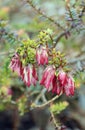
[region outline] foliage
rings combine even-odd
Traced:
[[[65,109],[67,109],[65,108],[69,105],[68,104],[67,102],[58,102],[60,103],[53,104],[50,109],[51,109],[51,110],[54,114],[58,114]]]

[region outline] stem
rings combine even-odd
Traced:
[[[50,100],[49,100],[45,103],[41,105],[37,105],[35,104],[36,109],[37,108],[40,108],[50,105],[50,103],[51,103],[60,97],[58,95],[56,96]]]
[[[49,113],[51,113],[51,117],[53,122],[55,126],[55,129],[60,130],[59,126],[58,126],[54,115],[52,111]]]
[[[33,4],[31,0],[26,0],[36,12],[37,12],[41,15],[46,18],[52,22],[56,25],[63,30],[65,30],[60,24],[58,21],[54,21],[54,19],[52,19],[52,18],[48,16],[38,8],[36,8]]]

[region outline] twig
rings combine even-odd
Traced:
[[[40,105],[36,105],[35,103],[35,106],[36,108],[40,108],[50,105],[50,103],[51,103],[57,99],[58,98],[60,97],[58,95],[56,96],[50,100],[49,100],[45,103]]]
[[[31,6],[34,10],[44,17],[51,21],[52,22],[56,25],[63,30],[65,30],[60,24],[58,21],[54,21],[54,19],[53,19],[45,14],[45,13],[41,11],[41,9],[35,7],[35,4],[34,6],[31,0],[26,0]]]
[[[55,48],[60,39],[64,36],[65,36],[66,32],[63,32],[59,34],[55,40],[55,42],[53,46],[51,47],[54,48]]]
[[[50,111],[52,120],[55,126],[55,128],[56,130],[60,130],[60,128],[57,124],[55,117],[52,111]]]
[[[68,35],[68,34],[73,28],[74,27],[70,27],[69,29],[62,32],[56,37],[55,42],[52,48],[55,48],[57,44],[60,40],[61,38],[67,35]]]
[[[47,92],[46,88],[44,88],[37,97],[35,101],[35,103],[36,105],[41,97],[42,97],[43,101],[46,102],[45,95],[44,97],[46,90]]]

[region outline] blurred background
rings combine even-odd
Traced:
[[[13,55],[16,49],[20,46],[22,39],[26,39],[28,38],[35,39],[36,41],[38,33],[42,30],[44,30],[49,28],[53,30],[53,34],[54,40],[58,35],[58,34],[62,32],[63,31],[47,18],[39,14],[35,9],[31,7],[31,5],[24,0],[0,0],[0,130],[52,130],[50,129],[55,130],[55,127],[51,121],[50,116],[49,107],[47,107],[40,109],[31,109],[30,111],[30,104],[33,102],[38,100],[40,92],[42,92],[42,88],[41,88],[38,83],[36,87],[31,86],[30,88],[27,88],[19,77],[14,73],[10,71],[9,66],[11,56]],[[59,125],[63,126],[64,125],[67,127],[66,130],[85,130],[85,28],[80,31],[75,31],[75,27],[71,32],[70,37],[67,39],[63,36],[57,44],[56,49],[62,52],[64,52],[67,59],[69,65],[72,71],[71,72],[74,76],[76,83],[76,87],[75,94],[73,97],[69,97],[69,98],[64,95],[62,95],[54,102],[56,103],[60,101],[65,101],[69,104],[68,105],[63,111],[57,112],[56,111],[55,117]],[[56,21],[58,21],[63,27],[67,27],[67,22],[65,18],[66,15],[65,2],[64,0],[33,0],[33,4],[38,8],[39,8],[49,17],[50,17]],[[51,94],[53,93],[48,92],[50,93],[45,92],[47,99],[48,101],[56,95]],[[72,4],[76,3],[76,6],[78,6],[78,9],[82,1],[83,0],[71,0]],[[43,103],[43,99],[39,99],[39,103]],[[83,19],[84,25],[85,23],[85,18],[84,16]],[[26,97],[25,95],[26,92]],[[85,12],[84,15],[85,16]]]

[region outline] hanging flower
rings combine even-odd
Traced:
[[[47,48],[45,46],[41,46],[37,49],[36,54],[36,59],[38,63],[38,65],[43,65],[48,64],[48,59]]]
[[[23,80],[28,87],[31,85],[36,85],[36,83],[38,79],[37,73],[35,68],[33,67],[35,66],[29,65],[27,66],[25,66],[23,72]]]
[[[74,93],[75,86],[73,78],[71,76],[67,78],[67,83],[64,87],[64,92],[67,96],[71,96],[75,94]]]
[[[23,70],[22,64],[20,60],[20,58],[18,54],[19,53],[15,53],[15,54],[12,58],[9,66],[13,72],[17,72],[19,76],[22,76]]]
[[[48,66],[45,70],[43,74],[42,78],[40,82],[40,84],[45,86],[46,87],[48,91],[52,90],[53,86],[52,82],[53,84],[53,80],[55,75],[55,68],[52,66]]]
[[[67,81],[67,75],[63,70],[59,72],[58,76],[58,80],[59,80],[61,85],[64,86],[66,85]]]

